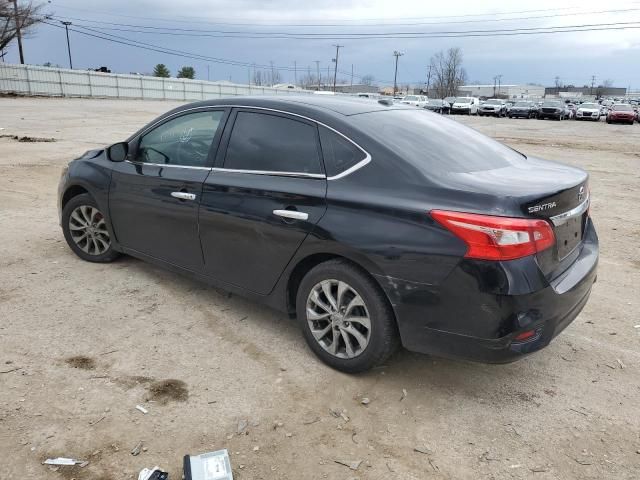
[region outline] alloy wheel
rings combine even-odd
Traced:
[[[87,205],[81,205],[74,209],[70,215],[68,225],[72,240],[81,250],[90,255],[98,256],[104,254],[111,246],[110,237],[103,214],[97,208]]]
[[[316,284],[309,293],[306,306],[306,315],[309,328],[314,338],[323,349],[335,357],[348,359],[356,357],[364,351],[369,343],[371,335],[371,322],[367,308],[363,299],[356,290],[345,282],[333,279],[329,279]]]

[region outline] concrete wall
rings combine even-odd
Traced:
[[[236,84],[225,82],[220,83],[195,80],[106,73],[26,65],[0,63],[0,93],[48,96],[147,99],[160,99],[193,101],[240,95],[271,95],[312,94],[312,91],[273,88]]]

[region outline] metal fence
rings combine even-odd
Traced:
[[[129,74],[116,74],[16,64],[0,63],[0,93],[34,96],[81,97],[168,100],[194,101],[241,95],[271,95],[310,94],[314,92],[305,90],[267,87],[219,82],[172,78],[163,78]]]

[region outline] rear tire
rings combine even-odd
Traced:
[[[62,226],[64,237],[72,251],[83,260],[96,263],[110,263],[120,256],[120,253],[114,250],[110,232],[107,227],[107,219],[101,211],[92,196],[88,194],[82,194],[69,199],[62,212]]]
[[[308,272],[300,283],[296,298],[296,313],[306,341],[313,352],[324,362],[333,368],[348,373],[363,372],[383,363],[392,355],[399,345],[399,337],[395,317],[384,292],[367,273],[347,261],[335,259],[319,264]]]

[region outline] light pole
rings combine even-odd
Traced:
[[[72,22],[68,21],[61,21],[61,23],[65,26],[67,43],[70,69],[73,69],[72,62],[70,47],[69,33],[68,28],[69,25],[72,25]]]
[[[337,91],[336,90],[337,69],[338,65],[339,49],[344,46],[340,45],[337,44],[333,46],[337,47],[336,48],[336,56],[334,60],[335,64],[334,74],[333,85],[333,92]]]
[[[404,55],[404,53],[398,51],[394,51],[393,55],[395,56],[395,66],[394,83],[394,87],[393,94],[395,97],[397,90],[397,76],[398,60],[400,56]]]

